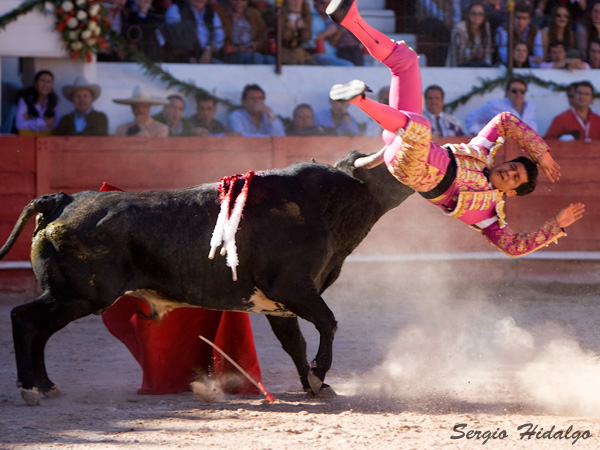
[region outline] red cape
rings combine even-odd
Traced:
[[[213,348],[199,339],[197,335],[202,335],[213,342],[224,351],[257,381],[261,381],[261,374],[254,343],[250,320],[247,313],[213,311],[200,308],[179,308],[167,314],[160,323],[148,319],[143,315],[150,315],[150,306],[145,300],[131,296],[123,296],[103,314],[102,319],[109,332],[123,342],[143,369],[143,379],[139,394],[162,394],[173,393],[189,390],[189,385],[197,375],[210,374],[215,376],[224,392],[232,394],[260,394],[259,389],[243,376]],[[103,183],[101,191],[122,190],[116,187]]]

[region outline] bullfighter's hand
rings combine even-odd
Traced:
[[[558,224],[561,228],[565,228],[582,218],[585,210],[585,205],[581,203],[574,203],[576,204],[571,204],[566,208],[559,212],[556,218]]]
[[[552,182],[558,181],[561,175],[560,169],[560,165],[554,161],[553,157],[551,156],[549,152],[544,152],[538,159],[538,163],[544,172],[548,179]]]

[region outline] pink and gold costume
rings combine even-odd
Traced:
[[[456,160],[456,176],[448,189],[440,195],[428,200],[445,211],[447,215],[454,217],[480,231],[491,244],[510,256],[520,256],[534,251],[555,241],[565,234],[553,217],[538,230],[527,234],[514,233],[506,223],[504,212],[504,194],[493,187],[484,173],[484,169],[491,169],[495,152],[506,137],[516,141],[535,163],[540,154],[548,150],[547,144],[526,124],[510,113],[505,112],[498,115],[474,138],[467,144],[458,144],[441,146],[431,140],[431,130],[424,119],[411,114],[409,122],[396,139],[401,140],[388,148],[384,156],[388,169],[398,180],[419,192],[429,192],[438,185],[446,173],[451,157]]]
[[[354,3],[345,1],[350,6],[341,24],[354,33],[374,57],[384,63],[391,71],[389,106],[378,103],[363,95],[352,98],[350,102],[360,108],[384,128],[383,137],[387,147],[384,154],[384,160],[389,170],[398,180],[414,189],[448,214],[479,230],[491,244],[510,256],[521,256],[553,242],[565,234],[553,217],[536,231],[524,234],[514,233],[506,224],[504,212],[504,193],[494,188],[485,173],[492,167],[494,154],[505,138],[513,138],[534,162],[549,148],[540,136],[521,120],[506,111],[498,115],[474,138],[467,144],[441,146],[431,141],[431,128],[428,120],[422,116],[422,102],[420,70],[416,53],[403,42],[395,43],[378,31],[369,26],[360,16]]]

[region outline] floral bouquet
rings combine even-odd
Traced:
[[[71,59],[85,59],[90,62],[93,54],[97,54],[100,49],[105,50],[109,45],[106,38],[109,31],[110,23],[107,17],[106,12],[101,0],[57,0],[55,12],[56,20],[56,30],[61,33],[64,43],[65,49],[69,52]]]

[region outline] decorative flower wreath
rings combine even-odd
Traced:
[[[107,48],[109,44],[106,39],[110,25],[106,12],[101,0],[55,0],[56,30],[61,33],[65,48],[69,53],[71,59],[85,59],[89,63],[92,59],[92,54],[97,54],[99,50]]]

